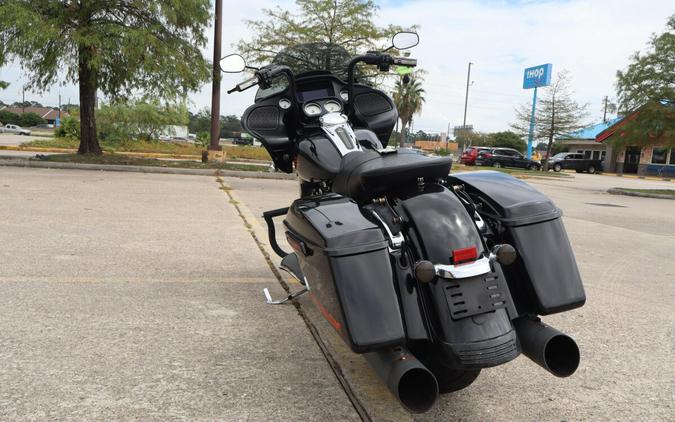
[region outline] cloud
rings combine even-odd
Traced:
[[[522,91],[522,72],[525,67],[552,62],[554,71],[567,69],[571,72],[572,84],[579,102],[588,102],[593,121],[601,117],[600,103],[605,95],[613,96],[616,70],[625,68],[632,53],[645,48],[651,34],[663,31],[667,18],[675,12],[671,1],[653,0],[637,6],[635,1],[618,0],[517,1],[479,0],[381,0],[376,23],[405,26],[420,24],[421,44],[413,50],[413,55],[427,72],[424,85],[427,99],[422,115],[415,118],[415,128],[431,131],[444,131],[449,122],[452,126],[462,124],[467,63],[473,62],[467,121],[481,131],[505,130],[513,119],[513,107],[531,99],[531,91]],[[262,7],[271,7],[270,2],[261,0],[226,0],[223,33],[223,54],[233,51],[232,44],[251,34],[242,20],[260,18]],[[0,100],[11,102],[21,99],[20,88],[25,79],[17,65],[11,65],[0,69],[0,79],[13,82],[9,89],[0,92]],[[222,94],[221,113],[240,115],[253,100],[254,91],[238,94]],[[209,83],[191,97],[193,110],[210,106],[211,88]],[[41,95],[30,95],[30,99],[56,105],[59,87],[55,87]],[[77,103],[77,89],[70,84],[60,88],[64,102],[68,96]],[[223,76],[222,89],[228,88],[240,81],[242,75]],[[294,7],[291,0],[276,3],[284,7]],[[213,58],[210,44],[204,53],[207,58]],[[211,41],[213,31],[209,28],[208,34]]]

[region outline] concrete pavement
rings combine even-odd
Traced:
[[[522,356],[507,365],[484,370],[476,382],[467,389],[442,397],[430,413],[414,416],[403,412],[362,357],[352,354],[307,300],[302,299],[303,306],[321,331],[322,338],[332,349],[348,381],[374,420],[418,420],[423,421],[456,420],[470,421],[505,420],[669,420],[675,412],[675,371],[673,367],[675,326],[675,266],[675,229],[673,222],[675,202],[667,200],[611,196],[604,191],[609,187],[616,186],[653,189],[671,183],[576,174],[573,179],[529,180],[535,187],[550,196],[565,213],[564,219],[584,281],[588,303],[580,309],[543,318],[547,322],[574,337],[581,348],[582,362],[578,372],[569,379],[557,379]],[[224,178],[234,194],[250,210],[250,214],[260,216],[263,210],[287,206],[297,195],[297,185],[290,181],[266,181]],[[264,239],[263,222],[255,226]]]
[[[294,307],[270,308],[263,303],[262,287],[269,287],[275,295],[282,292],[235,209],[214,178],[0,167],[0,372],[0,420],[100,420],[123,419],[152,420],[358,420],[358,416]]]
[[[373,420],[669,420],[674,412],[675,391],[673,361],[675,314],[673,201],[611,196],[603,192],[611,178],[576,174],[573,180],[529,180],[564,209],[567,227],[586,286],[588,301],[584,308],[543,319],[576,338],[582,350],[582,365],[574,377],[558,380],[522,356],[505,366],[485,370],[470,388],[445,396],[428,414],[413,416],[404,412],[361,356],[353,354],[303,297],[300,306],[341,375],[342,386],[293,305],[271,307],[262,303],[261,289],[268,286],[277,297],[283,293],[253,239],[252,233],[271,256],[261,215],[264,210],[286,206],[298,195],[294,181],[223,178],[224,192],[215,177],[113,173],[0,167],[0,351],[0,420],[67,419],[354,420],[359,418],[343,387]],[[611,186],[655,188],[659,182],[619,178]]]

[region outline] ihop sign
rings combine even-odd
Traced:
[[[550,85],[552,70],[552,64],[548,63],[549,64],[545,64],[525,69],[524,74],[523,85],[523,89],[529,89],[533,88],[546,86]]]

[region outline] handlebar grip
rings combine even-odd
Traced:
[[[253,86],[257,85],[259,82],[257,75],[253,77],[248,79],[240,83],[230,90],[227,91],[228,95],[234,92],[241,92],[252,87]]]
[[[393,64],[395,65],[411,67],[415,67],[417,64],[417,60],[412,58],[402,57],[393,57]]]

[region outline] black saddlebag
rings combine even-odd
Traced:
[[[343,338],[354,352],[362,353],[388,346],[404,344],[405,334],[388,251],[388,244],[380,228],[362,215],[357,204],[347,198],[334,194],[296,200],[289,209],[285,222],[287,239],[299,257],[302,270],[310,290],[310,298],[324,317]]]
[[[564,311],[582,306],[585,302],[585,293],[574,255],[561,218],[562,213],[549,198],[521,180],[500,172],[488,171],[456,173],[449,178],[451,184],[464,184],[467,191],[479,205],[479,212],[491,225],[496,237],[496,243],[509,243],[518,250],[518,258],[513,265],[502,267],[519,314],[535,314],[546,315]]]

